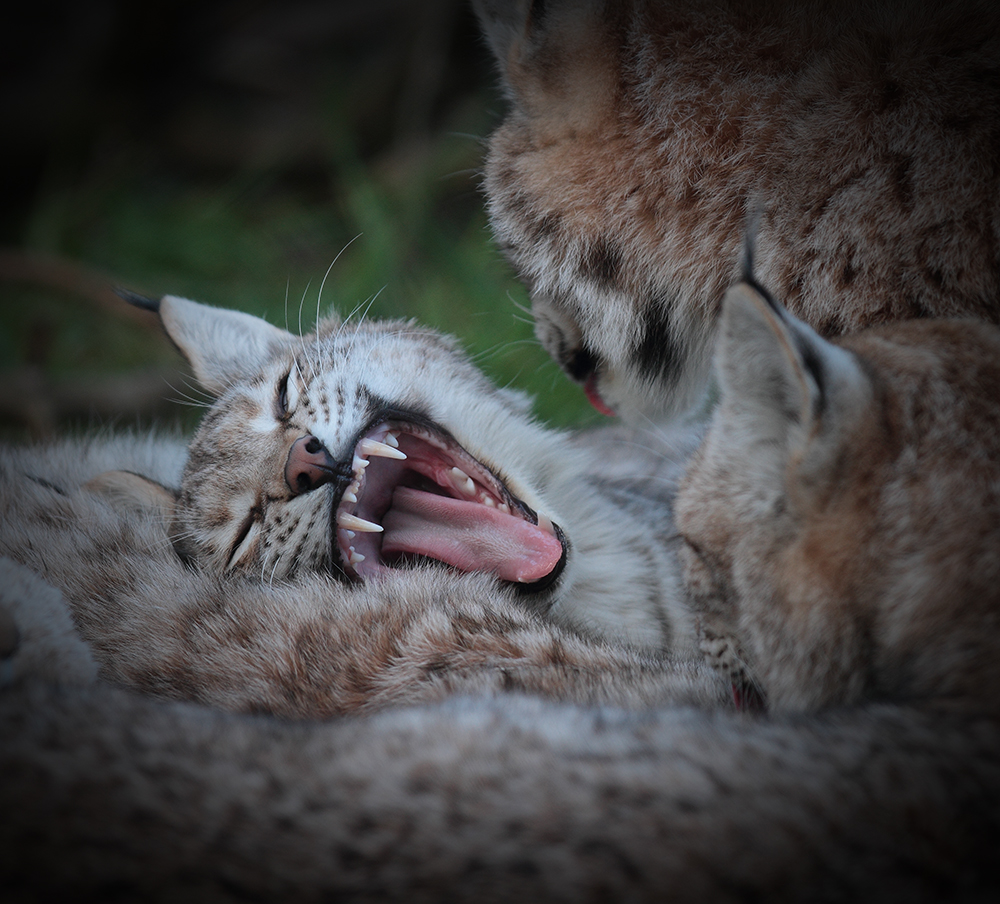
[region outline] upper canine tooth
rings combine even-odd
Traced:
[[[358,532],[382,532],[384,528],[380,525],[363,519],[345,512],[340,512],[337,516],[337,522],[340,527]]]
[[[359,453],[369,456],[384,457],[399,460],[405,460],[407,457],[405,453],[389,444],[380,442],[370,438],[366,438],[361,440],[357,447]]]

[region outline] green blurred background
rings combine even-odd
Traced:
[[[114,283],[149,295],[177,294],[253,312],[294,330],[311,327],[319,303],[347,314],[360,306],[374,316],[410,316],[457,335],[495,381],[524,388],[535,396],[538,415],[559,426],[595,420],[580,391],[565,380],[532,338],[527,295],[490,240],[478,185],[484,141],[504,110],[490,59],[465,0],[369,0],[365,2],[97,2],[29,8],[0,38],[4,200],[0,222],[0,431],[8,439],[104,425],[179,421],[190,428],[201,409],[182,403],[190,392],[178,358],[147,314],[129,309],[109,291]],[[322,295],[318,288],[335,257]]]

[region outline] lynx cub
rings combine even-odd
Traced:
[[[193,438],[177,494],[127,475],[108,476],[90,485],[127,495],[134,486],[140,499],[160,507],[180,556],[214,572],[243,572],[270,583],[312,570],[347,580],[370,580],[415,562],[437,561],[458,571],[490,573],[520,591],[526,605],[569,627],[658,649],[686,650],[692,636],[672,542],[670,485],[648,494],[646,482],[601,463],[606,475],[598,478],[584,450],[531,419],[529,399],[492,386],[448,337],[410,323],[364,321],[353,325],[333,317],[320,323],[315,334],[300,338],[247,315],[168,296],[159,301],[138,300],[158,311],[167,333],[190,362],[201,385],[218,398]]]
[[[553,0],[544,4],[512,0],[476,0],[477,10],[499,66],[511,110],[489,142],[484,185],[494,234],[532,293],[537,335],[552,355],[602,409],[658,417],[689,405],[703,391],[724,290],[739,276],[739,239],[749,213],[758,212],[758,275],[796,315],[827,336],[899,319],[964,315],[1000,321],[1000,5],[977,0],[931,3],[908,0],[826,3],[790,0]]]
[[[66,642],[65,619],[54,618],[51,641],[30,614],[60,605],[59,594],[20,567],[0,562],[0,601],[25,628],[0,695],[0,842],[3,890],[15,901],[65,896],[154,900],[563,901],[984,902],[1000,894],[995,864],[1000,817],[1000,330],[972,322],[924,322],[879,328],[830,344],[747,284],[731,292],[723,307],[717,365],[723,398],[677,502],[687,568],[708,654],[730,680],[757,688],[767,716],[664,704],[638,712],[505,695],[467,697],[323,724],[234,715],[131,695],[90,678],[87,651]],[[589,680],[624,695],[650,677],[647,669],[580,670],[570,661],[584,652],[524,613],[520,635],[505,634],[516,609],[502,595],[474,612],[466,602],[494,585],[484,576],[397,569],[349,600],[342,584],[305,574],[251,600],[258,617],[295,621],[297,595],[327,596],[344,672],[359,668],[352,647],[411,663],[414,683],[456,680],[455,691],[505,686],[568,662],[560,683],[538,691],[557,697]],[[142,597],[128,582],[137,564],[124,547],[103,546],[104,563],[81,544],[74,571],[104,570],[104,622],[87,615],[91,638],[119,622],[121,607],[170,608],[173,585],[151,574]],[[189,627],[180,640],[198,647],[212,629],[235,649],[278,660],[295,648],[255,648],[246,616],[234,624],[221,589],[265,587],[260,578],[235,575],[186,585],[213,619]],[[427,657],[424,638],[411,645],[391,597],[427,574],[449,586],[428,613],[439,645],[450,639],[452,656]],[[49,492],[48,550],[35,542],[18,548],[41,571],[74,589],[61,540],[76,501],[28,479],[38,494]],[[307,695],[316,672],[335,680],[314,633],[303,635],[297,686]],[[164,527],[135,512],[123,517],[163,568]],[[524,643],[520,661],[507,642],[549,636],[543,662]],[[370,671],[354,691],[379,696],[385,675]],[[173,640],[148,630],[131,641],[154,649]],[[468,654],[490,634],[499,642],[493,658]],[[381,624],[393,627],[398,639],[368,637]],[[202,668],[202,684],[224,678]]]
[[[47,448],[0,449],[0,553],[32,567],[64,593],[106,679],[156,695],[195,700],[232,710],[314,718],[435,700],[456,693],[534,692],[564,700],[638,707],[679,700],[709,708],[725,702],[725,689],[698,656],[680,574],[672,515],[673,496],[695,434],[680,433],[671,447],[649,434],[635,441],[678,456],[672,463],[615,438],[614,467],[609,469],[602,434],[572,437],[545,429],[531,419],[526,398],[494,388],[447,337],[409,323],[326,320],[315,335],[296,337],[248,315],[169,297],[155,304],[171,338],[187,354],[201,383],[219,396],[189,446],[169,437],[92,437]],[[620,642],[618,646],[589,642],[580,635]],[[620,647],[621,640],[646,649],[645,653]]]

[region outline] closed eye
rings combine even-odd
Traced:
[[[226,567],[227,570],[233,566],[239,559],[244,551],[244,547],[251,531],[258,517],[258,511],[255,507],[250,512],[242,524],[232,545]]]
[[[279,419],[283,419],[287,417],[289,413],[288,400],[288,383],[290,375],[290,371],[285,373],[279,382],[276,391],[275,414]]]

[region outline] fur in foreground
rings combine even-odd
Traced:
[[[932,324],[889,328],[834,347],[747,287],[742,287],[725,303],[719,363],[723,402],[678,502],[689,579],[715,663],[732,679],[747,678],[768,708],[758,715],[674,704],[639,711],[505,695],[454,699],[320,724],[241,715],[137,696],[95,680],[91,654],[66,629],[62,596],[18,565],[4,564],[3,605],[25,630],[6,661],[8,681],[0,694],[4,888],[13,901],[54,892],[164,900],[185,892],[193,900],[281,899],[511,901],[515,900],[882,901],[988,900],[1000,890],[993,862],[1000,833],[998,544],[980,543],[1000,531],[999,334],[983,324]],[[815,595],[807,578],[839,550],[849,551],[859,571],[834,570]],[[930,503],[955,533],[930,551],[921,512]],[[949,495],[929,500],[935,480],[965,474]],[[815,531],[827,523],[838,543],[816,543]],[[837,451],[865,440],[858,462]],[[742,380],[747,362],[767,379]],[[39,643],[58,651],[58,659],[36,655]],[[712,640],[724,641],[738,656],[724,657]],[[765,605],[771,599],[785,616],[776,621]],[[830,455],[839,467],[812,469]]]

